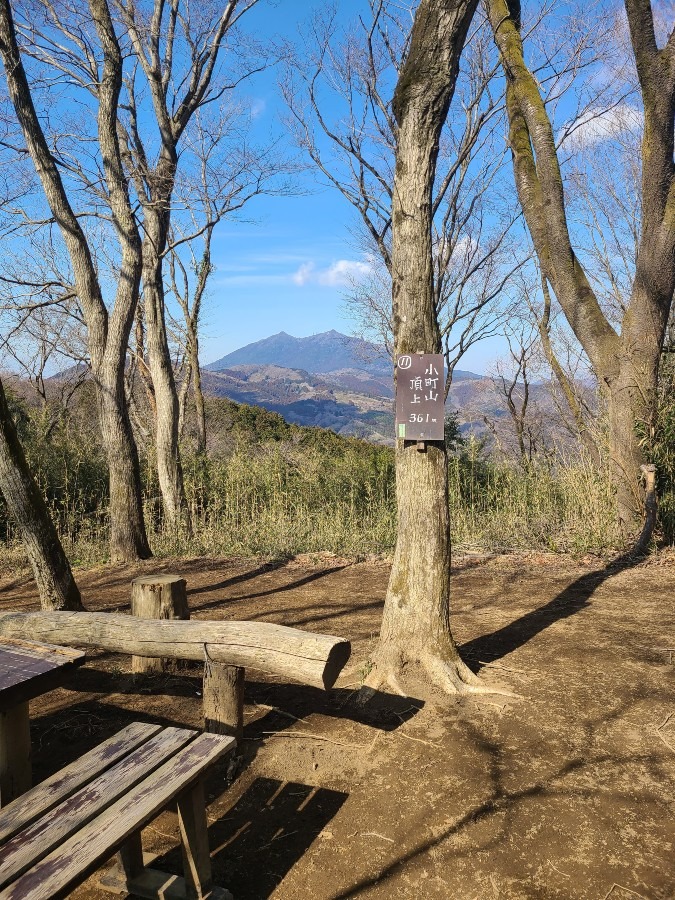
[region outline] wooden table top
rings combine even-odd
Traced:
[[[48,644],[0,637],[0,711],[6,710],[36,697],[58,686],[69,671],[83,662],[85,658],[85,653],[75,649]]]

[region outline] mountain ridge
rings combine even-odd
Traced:
[[[394,396],[393,365],[384,348],[368,341],[332,330],[303,338],[296,338],[283,331],[240,348],[203,367],[202,382],[205,393],[264,408],[279,413],[290,423],[330,428],[343,435],[353,435],[379,443],[394,444],[393,400]],[[484,382],[484,376],[456,369],[447,407],[456,410],[458,391],[464,399]]]
[[[352,370],[380,376],[393,377],[392,363],[384,346],[330,329],[332,330],[301,338],[297,338],[283,331],[244,346],[203,367],[207,371],[216,372],[242,365],[274,365],[291,369],[304,370],[313,374],[325,374],[345,370]],[[456,380],[473,379],[477,380],[485,377],[469,371],[456,370],[454,376]]]

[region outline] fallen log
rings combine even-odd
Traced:
[[[287,677],[312,686],[328,689],[332,687],[351,654],[351,642],[334,636],[312,633],[274,624],[242,621],[156,620],[139,620],[127,615],[115,613],[46,611],[0,613],[0,636],[35,640],[68,646],[87,647],[144,657],[160,657],[201,661],[209,660],[237,667],[251,667],[268,673]]]

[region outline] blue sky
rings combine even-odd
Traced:
[[[210,284],[210,295],[204,311],[200,357],[207,364],[239,347],[281,331],[301,337],[332,329],[351,334],[354,327],[343,306],[349,276],[365,264],[351,233],[357,218],[347,201],[334,188],[327,188],[310,169],[297,176],[298,197],[258,197],[246,208],[247,222],[223,222],[214,236],[213,256],[216,268]],[[264,0],[249,15],[248,24],[262,40],[268,36],[290,40],[298,39],[298,30],[315,9],[326,6],[313,0],[289,3]],[[260,135],[279,133],[284,109],[277,86],[277,72],[271,71],[261,74],[248,84],[245,92],[256,115],[255,130]],[[459,367],[482,373],[498,351],[498,341],[489,341],[468,352]],[[341,22],[350,23],[366,5],[363,0],[341,0],[338,7]]]
[[[332,329],[350,333],[353,326],[342,309],[348,271],[363,264],[359,253],[351,245],[349,229],[355,219],[350,207],[338,192],[322,185],[311,170],[296,176],[298,196],[255,198],[245,212],[252,222],[223,222],[214,236],[213,256],[216,267],[210,286],[210,298],[205,309],[200,355],[206,364],[239,347],[283,330],[300,337]],[[258,37],[297,40],[299,27],[320,4],[310,0],[290,4],[264,0],[247,15],[247,30],[253,27]],[[284,130],[280,120],[285,110],[277,87],[277,71],[267,71],[248,84],[246,92],[256,115],[255,130],[262,137]],[[344,0],[340,4],[340,17],[347,23],[365,6],[362,0]]]

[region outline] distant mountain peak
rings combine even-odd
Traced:
[[[304,371],[314,375],[328,375],[332,373],[349,373],[392,379],[393,373],[392,362],[384,347],[358,337],[347,335],[332,329],[328,331],[300,338],[295,337],[283,331],[238,349],[205,367],[209,371],[218,372],[240,366],[271,366]],[[482,379],[482,376],[461,370],[455,370],[454,381]]]
[[[210,364],[204,368],[215,372],[238,365],[273,365],[296,369],[302,369],[314,374],[320,374],[346,369],[356,369],[368,372],[381,373],[391,372],[392,366],[383,348],[357,337],[346,335],[332,329],[325,332],[301,338],[297,338],[282,331],[277,334],[250,344],[233,352]]]

